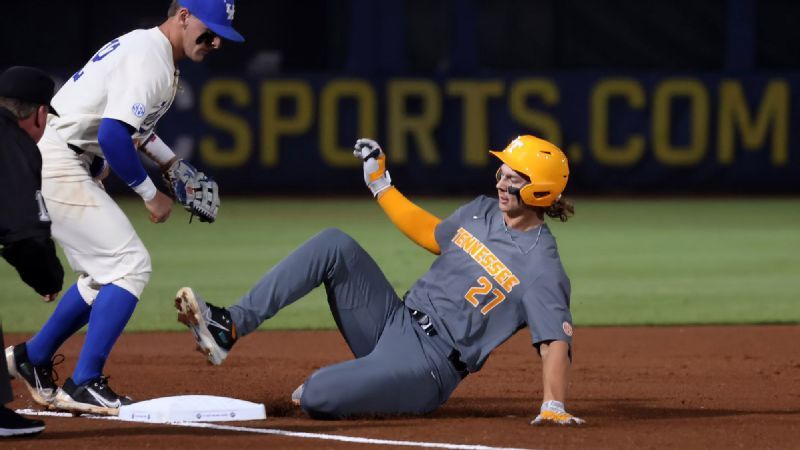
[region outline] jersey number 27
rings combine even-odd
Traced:
[[[480,311],[482,315],[485,315],[506,299],[506,295],[501,290],[494,288],[490,280],[486,276],[482,276],[476,280],[480,286],[474,286],[468,290],[464,297],[470,304],[477,308],[480,303],[476,296],[483,296],[491,292],[494,297],[486,305],[482,307]]]

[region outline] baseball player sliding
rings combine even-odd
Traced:
[[[561,264],[554,237],[544,221],[545,215],[566,221],[574,211],[571,203],[561,198],[569,173],[567,158],[556,146],[532,136],[522,136],[511,142],[503,152],[490,152],[503,162],[497,172],[497,199],[479,196],[442,221],[414,204],[392,186],[383,151],[373,139],[358,139],[353,153],[363,161],[365,182],[393,223],[414,242],[438,255],[428,272],[419,279],[401,300],[372,258],[352,238],[337,229],[327,229],[309,240],[270,270],[236,305],[222,309],[204,301],[190,287],[180,289],[176,297],[179,321],[190,327],[198,344],[212,364],[221,364],[238,338],[255,330],[261,323],[323,283],[336,324],[356,358],[315,371],[291,396],[312,418],[339,418],[380,413],[429,413],[445,402],[464,376],[479,371],[492,351],[524,326],[530,329],[533,344],[543,361],[544,398],[533,424],[580,424],[584,422],[564,410],[571,357],[572,321],[569,307],[570,283]]]
[[[114,415],[120,406],[133,402],[129,397],[115,393],[102,373],[107,357],[131,316],[151,273],[151,261],[148,253],[126,216],[104,190],[100,181],[108,171],[107,165],[140,196],[153,222],[164,222],[170,215],[173,199],[158,190],[143,168],[138,152],[142,152],[161,166],[177,201],[201,220],[211,222],[216,218],[219,202],[216,183],[177,157],[154,133],[155,125],[171,106],[178,86],[179,71],[175,64],[184,58],[201,63],[208,53],[220,49],[222,38],[243,42],[243,37],[232,27],[234,0],[173,0],[168,11],[168,18],[158,27],[130,32],[106,44],[66,82],[51,101],[56,113],[49,117],[46,131],[39,145],[43,160],[42,189],[52,220],[52,232],[79,278],[66,292],[50,318],[30,341],[5,349],[11,375],[21,378],[36,402],[53,409]],[[63,342],[88,323],[88,332],[74,371],[59,389],[52,375],[52,358]]]

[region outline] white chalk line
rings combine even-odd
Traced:
[[[200,422],[170,422],[165,424],[154,423],[157,425],[172,425],[176,426],[253,433],[335,441],[366,444],[432,448],[440,448],[458,450],[536,450],[532,449],[502,447],[496,447],[480,445],[455,444],[417,441],[406,441],[365,438],[351,436],[317,433],[295,432],[277,429],[269,429],[224,425]],[[19,414],[37,416],[66,417],[72,417],[72,413],[34,410],[30,409],[20,409],[15,411]],[[90,415],[82,415],[79,417],[88,419],[155,424],[152,422],[125,420],[118,417]]]

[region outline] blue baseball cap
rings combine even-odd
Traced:
[[[179,0],[180,5],[186,8],[212,31],[218,35],[226,39],[237,42],[242,42],[245,40],[243,36],[233,28],[232,24],[235,9],[234,4],[234,0]]]

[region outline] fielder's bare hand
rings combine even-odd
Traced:
[[[154,223],[162,223],[167,220],[171,212],[173,201],[171,198],[159,191],[157,191],[155,197],[149,201],[145,201],[145,205],[150,213],[150,221]]]

